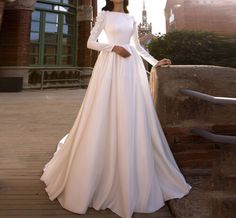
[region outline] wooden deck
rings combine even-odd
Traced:
[[[69,217],[94,218],[117,218],[119,217],[108,209],[99,211],[90,208],[85,215],[81,215],[70,212],[62,208],[58,201],[50,201],[44,189],[45,185],[39,179],[42,173],[42,170],[45,164],[52,156],[58,142],[69,130],[77,114],[83,99],[86,90],[78,89],[66,89],[62,90],[26,91],[18,93],[0,93],[0,189],[0,217],[9,218],[18,217],[16,218],[35,217],[58,217],[65,218]],[[166,206],[154,213],[150,214],[140,214],[134,213],[133,218],[171,218],[171,214]]]

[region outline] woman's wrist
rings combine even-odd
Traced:
[[[153,66],[155,67],[159,67],[160,65],[160,61],[157,61],[155,65]]]
[[[113,52],[116,52],[117,51],[117,47],[119,46],[115,45],[114,45],[112,49]]]

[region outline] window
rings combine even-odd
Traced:
[[[174,14],[172,9],[170,9],[169,23],[170,23],[174,22],[175,18]]]
[[[40,66],[45,65],[49,66],[60,65],[75,65],[76,42],[75,38],[76,34],[76,0],[46,0],[44,1],[37,1],[35,6],[36,10],[32,14],[30,40],[31,38],[31,64]]]

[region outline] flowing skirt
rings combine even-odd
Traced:
[[[46,190],[50,200],[58,199],[63,208],[76,213],[85,214],[89,206],[98,210],[108,208],[123,218],[130,218],[134,212],[147,213],[153,212],[164,206],[166,200],[180,198],[189,193],[191,187],[186,181],[176,163],[160,124],[151,95],[146,72],[141,58],[133,47],[126,45],[132,55],[127,58],[123,58],[112,52],[100,52],[80,109],[71,129],[59,142],[51,160],[45,166],[40,180],[46,184]]]

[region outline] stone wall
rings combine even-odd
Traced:
[[[235,162],[236,148],[235,144],[215,142],[203,138],[203,137],[191,134],[191,129],[196,127],[207,129],[216,134],[231,135],[236,136],[236,105],[224,105],[212,103],[182,94],[179,90],[185,88],[201,92],[214,96],[236,98],[236,69],[213,66],[173,66],[167,67],[153,68],[150,77],[150,84],[151,92],[158,115],[171,149],[179,167],[184,174],[188,183],[192,185],[192,189],[188,195],[180,199],[173,199],[167,202],[174,217],[179,218],[218,218],[235,217],[236,199],[236,190],[235,186],[236,178],[236,171]]]
[[[179,88],[187,88],[196,91],[202,92],[210,95],[224,97],[231,97],[236,98],[236,69],[213,66],[199,66],[187,65],[183,66],[179,65],[180,66],[174,66],[157,68],[157,71],[152,70],[150,78],[150,82],[151,90],[160,121],[164,128],[169,127],[177,127],[188,128],[200,126],[218,126],[229,125],[236,126],[236,114],[235,105],[218,105],[185,95],[180,93]]]

